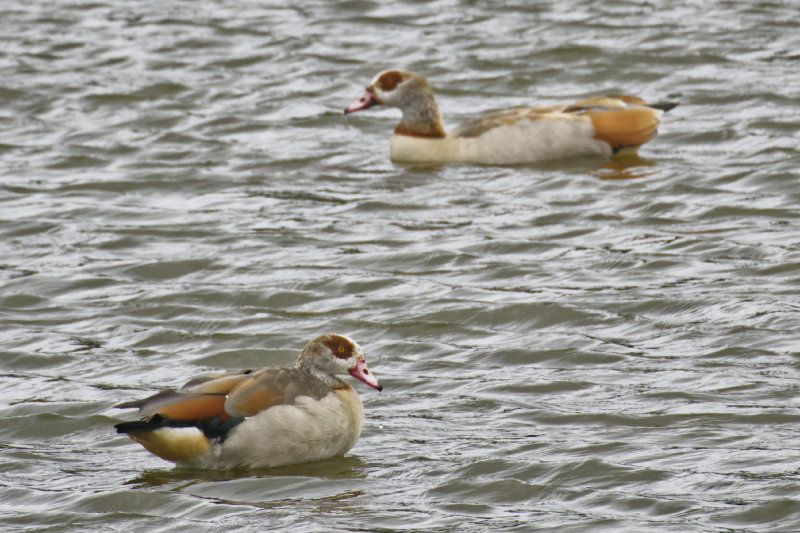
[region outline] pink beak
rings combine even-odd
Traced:
[[[382,387],[374,376],[369,370],[364,359],[359,359],[355,367],[350,370],[350,374],[357,379],[363,382],[369,386],[381,391]]]
[[[345,109],[344,113],[347,114],[366,109],[377,103],[379,103],[375,96],[374,92],[370,89],[367,89],[366,91],[360,98]]]

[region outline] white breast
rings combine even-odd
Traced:
[[[314,461],[343,454],[353,446],[360,435],[363,425],[363,408],[360,398],[352,388],[334,391],[318,401],[306,396],[297,398],[294,404],[271,407],[247,419],[235,428],[221,446],[217,445],[199,461],[206,467],[230,467],[240,465],[252,467],[270,467]]]

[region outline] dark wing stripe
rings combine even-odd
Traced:
[[[231,430],[245,419],[242,417],[230,417],[224,420],[218,417],[195,420],[181,420],[167,419],[158,414],[146,421],[137,421],[120,423],[114,426],[118,433],[128,434],[129,433],[154,431],[162,428],[169,427],[177,428],[184,427],[195,427],[201,430],[206,437],[210,439],[218,439],[223,442]]]

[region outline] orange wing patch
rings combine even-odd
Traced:
[[[194,394],[181,391],[163,391],[144,399],[126,402],[116,405],[115,408],[137,408],[144,419],[149,419],[158,414],[168,418],[180,420],[192,420],[217,416],[227,418],[224,409],[225,396],[221,395]]]
[[[225,397],[218,395],[188,395],[180,400],[161,407],[158,409],[157,413],[167,418],[179,420],[191,420],[209,418],[217,416],[221,418],[227,418],[224,408]]]
[[[251,379],[240,384],[228,397],[224,407],[227,413],[232,416],[251,416],[272,405],[282,403],[285,397],[284,392],[278,388],[270,387],[267,381],[256,379]]]
[[[199,395],[176,393],[176,397],[172,402],[155,405],[144,405],[140,410],[141,415],[148,418],[158,414],[166,418],[177,420],[192,420],[208,418],[218,416],[222,418],[228,418],[224,408],[225,400],[225,396],[219,395]]]
[[[590,118],[595,129],[595,138],[607,142],[615,151],[625,147],[631,147],[638,146],[648,141],[655,135],[659,122],[659,117],[662,111],[645,107],[635,107],[633,108],[610,111],[592,112],[585,114]]]

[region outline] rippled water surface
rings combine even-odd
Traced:
[[[800,409],[798,405],[800,274],[800,6],[795,2],[521,2],[516,5],[459,1],[335,2],[47,2],[4,1],[0,18],[0,417],[0,528],[16,531],[674,531],[800,531]],[[113,431],[114,422],[129,418],[112,406],[212,370],[291,363],[306,340],[329,330],[349,334],[360,342],[385,391],[359,388],[367,413],[364,435],[347,457],[270,471],[213,473],[174,468]],[[341,113],[380,69],[405,66],[426,75],[436,89],[447,127],[477,110],[622,92],[682,103],[664,118],[660,135],[633,159],[572,161],[520,167],[409,167],[390,163],[387,140],[399,113],[382,109],[345,117]]]

